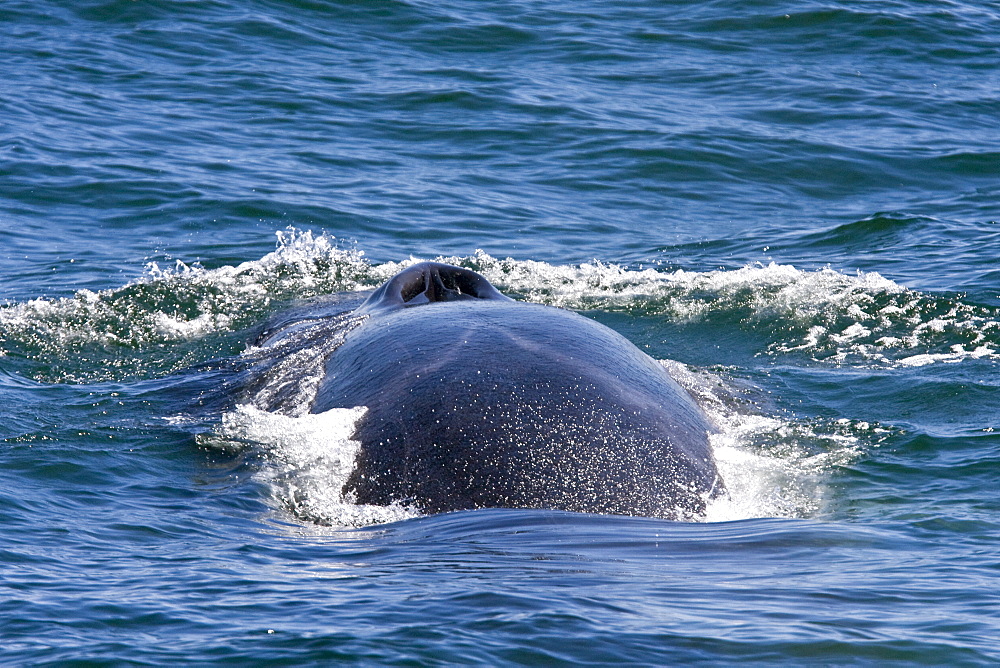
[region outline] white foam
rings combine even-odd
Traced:
[[[705,370],[693,370],[677,362],[666,360],[661,362],[678,382],[694,396],[717,430],[710,435],[710,442],[719,472],[727,488],[727,494],[709,501],[703,521],[716,522],[766,517],[812,517],[824,512],[828,504],[829,478],[838,466],[849,463],[861,453],[862,442],[859,434],[879,431],[879,427],[843,420],[832,423],[811,423],[755,412],[748,397],[758,390],[737,387],[720,376]]]
[[[245,404],[224,415],[218,435],[230,440],[260,444],[263,462],[256,476],[270,486],[275,502],[298,519],[328,525],[357,527],[396,521],[420,514],[414,509],[398,505],[384,507],[358,504],[343,493],[343,488],[353,470],[360,443],[350,440],[357,423],[366,413],[367,408],[332,409],[323,413],[292,416],[270,413]]]
[[[362,251],[339,248],[334,237],[291,229],[277,232],[276,249],[257,260],[211,269],[178,261],[168,268],[150,262],[141,276],[124,286],[100,291],[79,290],[71,297],[50,299],[42,298],[0,307],[0,338],[28,349],[35,358],[60,361],[44,374],[45,381],[86,382],[101,379],[119,379],[151,370],[160,375],[198,362],[197,351],[177,345],[255,325],[274,309],[275,304],[316,295],[364,289],[382,281],[380,275],[372,276],[372,269]],[[151,359],[146,349],[157,346],[162,353]]]
[[[1000,358],[1000,319],[996,310],[914,292],[872,271],[849,275],[827,268],[809,272],[776,263],[748,265],[739,269],[698,272],[629,267],[597,261],[576,265],[558,265],[530,260],[500,259],[478,250],[472,256],[431,258],[478,270],[501,289],[530,301],[576,309],[633,310],[679,322],[694,322],[708,317],[742,323],[773,336],[762,353],[768,355],[805,354],[817,360],[841,363],[854,361],[886,366],[907,366],[984,357]],[[405,261],[371,264],[360,250],[341,247],[333,236],[291,228],[278,232],[276,249],[257,260],[211,269],[178,261],[168,269],[151,262],[142,277],[123,287],[97,292],[83,289],[70,298],[35,300],[0,308],[0,326],[7,337],[28,342],[44,354],[71,356],[73,351],[90,344],[115,346],[117,356],[127,349],[185,341],[252,325],[269,313],[274,303],[324,294],[374,288],[400,270],[426,258],[411,257]]]
[[[825,512],[828,504],[829,479],[836,467],[848,463],[860,454],[860,444],[857,435],[819,433],[812,426],[785,421],[769,417],[748,415],[729,418],[722,433],[712,435],[711,441],[719,472],[727,486],[728,494],[709,503],[704,521],[713,522],[764,517],[812,517]]]
[[[995,310],[966,304],[956,299],[934,297],[910,290],[874,272],[841,273],[829,268],[807,271],[776,263],[748,265],[739,269],[702,272],[634,270],[597,261],[577,266],[552,265],[534,261],[500,260],[480,251],[470,258],[440,258],[478,270],[503,290],[522,294],[527,300],[575,309],[637,309],[684,323],[732,313],[741,321],[772,330],[783,336],[766,347],[765,354],[806,353],[815,359],[841,363],[852,359],[881,366],[905,365],[906,351],[953,346],[955,338],[965,339],[960,348],[940,357],[932,351],[926,361],[952,361],[982,357],[1000,358],[995,349],[1000,341],[1000,321]]]

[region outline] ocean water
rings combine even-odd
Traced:
[[[943,0],[797,3],[387,0],[4,0],[0,8],[0,467],[0,662],[12,665],[321,664],[476,665],[997,665],[1000,647],[1000,3]],[[350,435],[359,411],[274,416],[235,402],[212,404],[222,364],[253,360],[253,340],[270,317],[302,299],[330,296],[347,304],[413,261],[439,258],[477,270],[514,298],[574,309],[619,331],[668,367],[699,400],[717,427],[711,442],[730,493],[694,522],[507,508],[422,516],[408,507],[360,507],[341,496],[338,483],[353,464]]]

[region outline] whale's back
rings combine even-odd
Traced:
[[[506,300],[475,300],[423,304],[379,313],[350,333],[330,358],[312,409],[314,413],[337,407],[367,406],[368,410],[354,437],[363,444],[353,473],[344,490],[363,504],[411,503],[429,512],[485,507],[539,507],[591,512],[679,517],[700,513],[708,496],[721,488],[708,444],[706,419],[694,401],[658,364],[617,333],[592,320],[561,309]]]

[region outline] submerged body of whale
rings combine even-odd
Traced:
[[[514,301],[498,292],[485,278],[469,270],[435,263],[411,266],[387,282],[353,313],[353,326],[321,364],[325,365],[310,410],[315,414],[335,408],[368,407],[353,436],[361,444],[354,469],[343,490],[346,497],[363,504],[408,504],[429,512],[492,507],[539,508],[684,519],[699,516],[709,498],[723,491],[709,445],[707,420],[698,406],[659,364],[611,329],[568,310]]]

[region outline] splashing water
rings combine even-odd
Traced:
[[[690,368],[670,359],[660,363],[697,401],[717,429],[709,437],[720,473],[727,486],[727,494],[709,502],[704,521],[716,522],[765,517],[814,517],[827,512],[829,479],[837,467],[849,464],[863,453],[863,443],[880,439],[888,430],[865,423],[842,419],[832,423],[819,420],[806,421],[774,415],[767,415],[752,407],[755,388],[741,387],[713,372]]]
[[[419,515],[417,511],[401,505],[375,506],[357,504],[341,492],[352,471],[360,443],[350,440],[357,423],[365,414],[366,408],[334,409],[318,414],[309,414],[295,417],[266,412],[248,405],[243,405],[224,415],[217,436],[239,442],[249,442],[259,445],[263,463],[257,476],[271,488],[273,497],[280,506],[299,519],[325,525],[362,526],[396,521]]]
[[[893,366],[912,366],[974,358],[997,358],[1000,345],[1000,316],[996,309],[909,290],[875,273],[844,274],[828,269],[806,272],[787,265],[754,265],[735,270],[702,272],[639,270],[598,262],[574,266],[495,258],[479,250],[473,256],[436,258],[479,271],[502,290],[530,301],[575,309],[634,311],[680,324],[721,319],[767,336],[762,355],[802,354],[816,361]],[[123,287],[101,291],[80,290],[72,298],[36,299],[0,308],[0,343],[5,354],[18,354],[44,364],[33,376],[45,381],[80,382],[166,374],[207,358],[205,352],[218,354],[221,349],[190,344],[226,336],[257,323],[288,301],[337,292],[373,289],[399,271],[422,258],[372,265],[361,251],[340,249],[334,238],[292,228],[277,233],[277,249],[258,260],[212,269],[180,262],[168,270],[151,263],[142,277]],[[145,352],[154,347],[163,352],[152,366]]]

